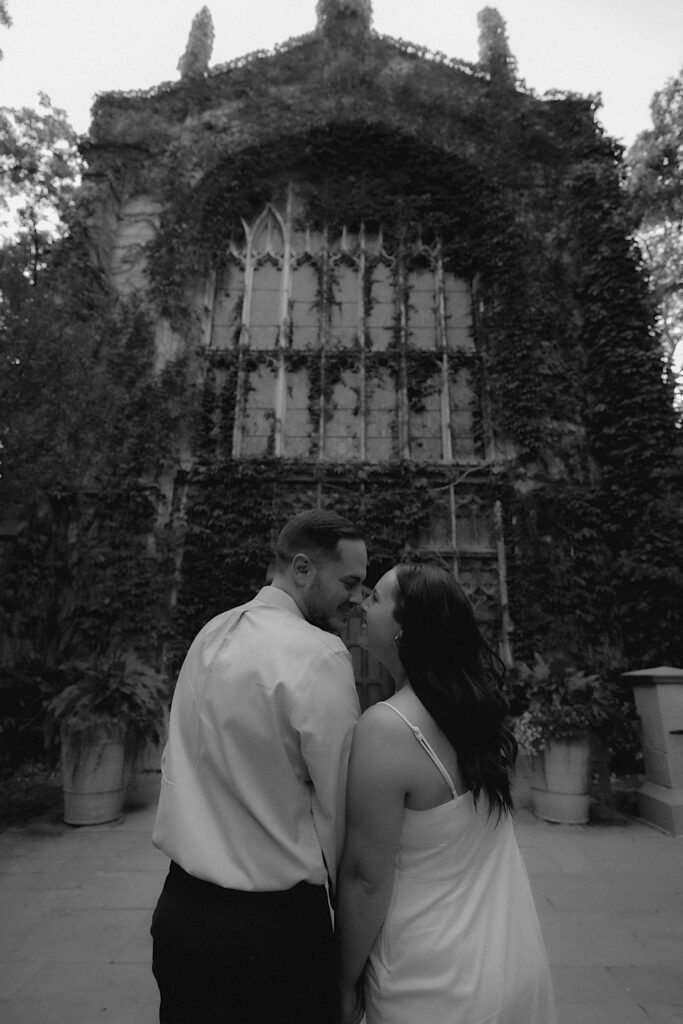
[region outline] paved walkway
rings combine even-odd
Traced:
[[[165,858],[150,845],[154,808],[129,811],[118,824],[73,829],[48,818],[0,833],[0,1022],[15,1024],[157,1024],[157,990],[151,972],[150,916],[168,867]],[[674,839],[638,822],[621,825],[553,826],[534,819],[522,800],[517,816],[517,834],[531,878],[553,970],[561,1024],[683,1024],[683,839]]]

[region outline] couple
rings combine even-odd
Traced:
[[[360,590],[366,573],[366,546],[352,524],[333,513],[313,510],[293,517],[278,535],[273,580],[254,599],[211,620],[194,639],[181,670],[172,705],[154,842],[172,861],[153,919],[153,969],[161,993],[160,1024],[356,1024],[366,1014],[367,1024],[554,1024],[555,1016],[548,965],[529,884],[512,829],[509,776],[516,747],[504,724],[506,704],[498,689],[497,662],[482,639],[467,599],[450,572],[432,565],[399,565],[383,576],[365,601]],[[350,656],[339,637],[354,606],[363,605],[364,646],[388,668],[396,683],[396,695],[368,710],[360,720]],[[334,937],[328,895],[335,908]]]

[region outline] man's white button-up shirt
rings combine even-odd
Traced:
[[[192,643],[179,675],[171,709],[168,740],[162,762],[162,785],[153,843],[191,875],[228,888],[252,891],[283,890],[305,881],[315,884],[334,883],[343,837],[347,767],[351,738],[359,713],[350,655],[339,638],[307,622],[293,599],[280,589],[268,585],[249,603],[215,617],[203,628]]]

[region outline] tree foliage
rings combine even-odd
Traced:
[[[627,165],[629,170],[628,187],[634,216],[639,226],[638,237],[650,275],[652,289],[659,311],[659,325],[670,374],[677,365],[679,372],[683,355],[683,71],[667,82],[663,89],[654,95],[651,105],[652,128],[639,135],[627,155]]]
[[[10,27],[12,23],[7,7],[7,0],[0,0],[0,25],[6,27]],[[0,60],[3,56],[2,50],[0,50]]]
[[[76,136],[63,111],[52,107],[47,96],[41,96],[41,110],[0,108],[0,202],[12,221],[13,232],[0,247],[0,486],[6,501],[33,490],[31,480],[56,481],[65,468],[55,454],[60,448],[66,453],[82,391],[88,392],[87,376],[88,360],[82,358],[81,347],[87,342],[82,332],[83,310],[73,308],[75,295],[64,286],[58,257],[79,176],[80,158],[76,149]],[[51,261],[56,263],[51,289],[38,286]],[[81,282],[88,294],[86,273]]]
[[[162,505],[156,478],[164,465],[167,440],[177,434],[172,424],[185,392],[183,364],[171,365],[160,375],[153,375],[152,336],[146,313],[135,299],[122,302],[92,258],[88,227],[87,197],[77,191],[80,164],[75,135],[65,116],[44,98],[40,111],[3,109],[0,124],[0,172],[9,204],[14,199],[15,234],[0,247],[0,509],[4,532],[13,523],[14,540],[0,548],[0,678],[5,706],[18,708],[17,714],[0,715],[0,734],[23,745],[24,707],[36,708],[61,680],[62,666],[75,658],[105,656],[113,646],[127,652],[143,646],[147,654],[162,642],[159,624],[167,610],[169,550],[156,520]]]
[[[153,376],[152,335],[145,313],[135,301],[121,302],[89,260],[85,237],[78,232],[56,243],[47,269],[38,282],[13,294],[4,332],[12,358],[0,362],[0,397],[3,456],[0,503],[5,511],[16,508],[17,531],[13,543],[4,550],[0,575],[0,670],[4,686],[22,691],[59,685],[63,666],[77,658],[104,657],[114,648],[126,651],[143,650],[149,658],[160,648],[172,560],[158,516],[163,503],[156,478],[166,464],[167,440],[178,434],[173,421],[185,390],[182,364],[169,366],[161,376]]]
[[[65,111],[53,106],[48,96],[41,93],[38,110],[26,107],[16,109],[0,107],[0,210],[5,210],[4,229],[22,247],[26,258],[26,268],[33,282],[43,265],[52,239],[64,234],[75,191],[79,183],[82,163],[77,146],[77,134],[69,122]]]
[[[43,94],[39,110],[0,108],[0,202],[14,231],[0,244],[0,329],[2,337],[0,352],[0,485],[6,500],[32,490],[31,480],[56,481],[64,469],[56,450],[67,452],[82,392],[88,393],[87,373],[88,361],[80,350],[87,341],[82,331],[83,308],[74,309],[75,294],[64,286],[59,258],[81,166],[75,134],[64,111],[54,108]],[[50,288],[39,287],[51,261],[56,263]],[[79,300],[89,291],[87,267]]]

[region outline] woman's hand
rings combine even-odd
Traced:
[[[359,985],[349,988],[344,987],[340,989],[340,997],[341,1015],[340,1020],[341,1024],[360,1024],[364,1015],[364,1009],[362,991],[362,987],[359,983]]]

